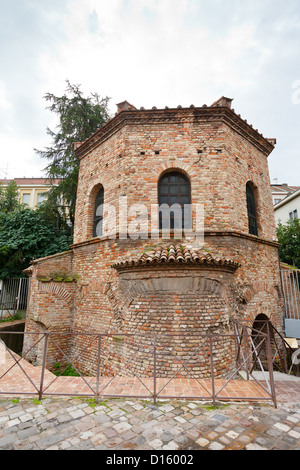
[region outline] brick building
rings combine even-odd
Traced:
[[[74,150],[80,162],[74,242],[69,251],[33,262],[27,272],[31,278],[31,293],[27,314],[26,331],[52,331],[86,333],[111,333],[107,339],[102,373],[108,374],[116,371],[119,356],[127,353],[126,345],[131,341],[125,334],[142,335],[133,345],[132,367],[139,372],[151,375],[151,361],[146,355],[154,334],[159,338],[161,351],[167,351],[158,362],[161,375],[167,375],[176,371],[176,361],[188,357],[188,349],[199,342],[197,335],[231,333],[233,318],[253,325],[257,318],[269,318],[281,332],[283,323],[283,309],[280,283],[278,249],[267,158],[274,148],[275,140],[265,138],[231,109],[231,100],[224,97],[210,106],[169,109],[137,109],[125,101],[118,106],[118,114],[83,143],[74,143]],[[95,373],[96,351],[82,335],[76,338],[60,337],[60,346],[70,354],[79,353],[78,365],[84,373]],[[175,218],[171,212],[170,233],[166,233],[156,205],[177,203],[180,209]],[[221,371],[229,367],[233,357],[232,346],[221,344],[216,367]],[[194,358],[189,363],[195,374],[208,371],[207,352]],[[31,350],[32,361],[39,363],[41,352],[38,345]],[[200,218],[204,220],[204,239],[198,235],[201,231]],[[54,362],[58,358],[50,351],[48,360]],[[180,210],[185,206],[191,208],[187,215]],[[101,209],[103,202],[109,209],[107,213]],[[183,225],[185,230],[178,235]]]

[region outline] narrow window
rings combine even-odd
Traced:
[[[30,194],[28,193],[24,193],[22,197],[22,203],[28,205],[29,207],[30,201]]]
[[[103,218],[103,214],[104,194],[104,190],[102,187],[97,194],[95,202],[94,217],[93,233],[93,237],[101,236],[102,234],[103,226],[102,228]]]
[[[258,236],[257,222],[256,205],[255,196],[252,188],[249,183],[247,183],[246,190],[247,200],[248,220],[249,228],[249,232],[250,234]]]
[[[191,214],[190,207],[191,206],[184,208],[185,205],[191,205],[191,195],[190,182],[182,173],[176,172],[169,172],[161,177],[158,184],[158,192],[159,206],[166,205],[170,208],[175,205],[178,205],[181,217],[176,216],[176,211],[169,211],[169,217],[170,229],[192,228]],[[159,229],[165,228],[165,221],[163,225],[163,218],[162,210],[159,211]]]
[[[296,209],[289,213],[289,219],[292,220],[297,219],[298,217],[298,210]]]

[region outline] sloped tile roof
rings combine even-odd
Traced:
[[[229,267],[236,270],[240,264],[232,260],[217,256],[203,250],[194,248],[190,248],[185,245],[179,244],[171,244],[169,245],[161,246],[153,250],[154,251],[145,252],[138,257],[129,260],[121,261],[113,265],[114,269],[119,269],[136,266],[162,264],[181,264],[208,265]]]

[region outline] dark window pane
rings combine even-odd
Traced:
[[[169,183],[169,177],[168,175],[163,177],[162,177],[160,181],[161,184],[165,184],[168,185]]]
[[[94,237],[103,235],[102,234],[102,228],[103,212],[104,196],[104,192],[103,187],[98,193],[96,197],[95,204],[94,214],[93,235]]]
[[[183,204],[191,204],[190,187],[189,182],[184,175],[178,173],[172,172],[174,173],[169,173],[163,176],[159,182],[158,192],[159,196],[159,205],[168,203],[169,207],[175,204],[179,204],[183,208]],[[182,211],[182,217],[177,217],[171,212],[169,219],[171,228],[182,228],[184,225],[184,214]],[[162,228],[162,219],[160,216],[160,228]]]
[[[170,184],[170,195],[178,195],[178,185],[176,185],[172,184],[171,186]]]
[[[169,204],[169,197],[167,196],[161,196],[159,201],[159,205],[164,204]]]
[[[170,196],[169,201],[170,201],[170,205],[177,204],[179,202],[179,198],[177,194],[176,196]]]
[[[185,184],[181,184],[180,187],[180,191],[182,195],[185,194],[183,195],[188,195],[189,189],[187,185]]]
[[[252,188],[248,185],[247,184],[246,191],[247,201],[248,221],[249,229],[249,233],[253,235],[258,235],[257,224],[256,210],[256,206],[255,197]]]
[[[178,174],[178,183],[186,184],[187,182],[186,178],[184,176],[180,175],[180,177]]]
[[[163,195],[168,195],[168,185],[161,185],[160,190],[160,194]]]

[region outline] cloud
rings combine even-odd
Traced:
[[[242,88],[250,84],[257,70],[241,72],[239,64],[245,54],[253,54],[258,62],[263,63],[268,53],[266,47],[261,47],[255,36],[255,28],[254,24],[226,25],[224,35],[216,35],[214,30],[193,22],[187,27],[190,17],[195,11],[195,4],[185,0],[170,1],[168,0],[151,2],[144,0],[138,2],[115,0],[109,3],[90,0],[83,3],[79,0],[69,1],[69,12],[64,18],[66,40],[54,54],[50,51],[40,57],[40,72],[43,77],[44,87],[56,83],[58,89],[67,77],[72,81],[80,82],[91,89],[97,89],[102,93],[121,99],[136,100],[138,105],[179,105],[178,100],[187,105],[199,99],[215,100],[215,90],[223,88]],[[91,20],[94,26],[91,30]]]
[[[297,138],[300,121],[300,105],[293,103],[293,83],[300,79],[299,63],[300,39],[300,17],[299,0],[229,0],[109,0],[25,0],[18,2],[2,0],[3,6],[0,18],[0,41],[7,46],[1,50],[0,105],[0,131],[6,143],[11,139],[11,147],[23,140],[24,146],[15,146],[15,157],[8,151],[16,161],[21,147],[28,163],[31,157],[34,166],[36,159],[29,146],[39,148],[46,138],[46,127],[52,124],[53,118],[45,108],[44,94],[50,92],[59,95],[65,91],[66,79],[80,85],[86,94],[96,90],[101,96],[111,96],[111,111],[115,113],[115,104],[126,99],[138,107],[193,105],[210,104],[224,94],[235,99],[234,108],[267,137],[277,137],[279,143],[276,150],[269,159],[272,177],[282,177],[282,155],[298,173],[288,171],[288,165],[285,165],[284,173],[290,184],[298,184],[300,170],[297,155]]]

